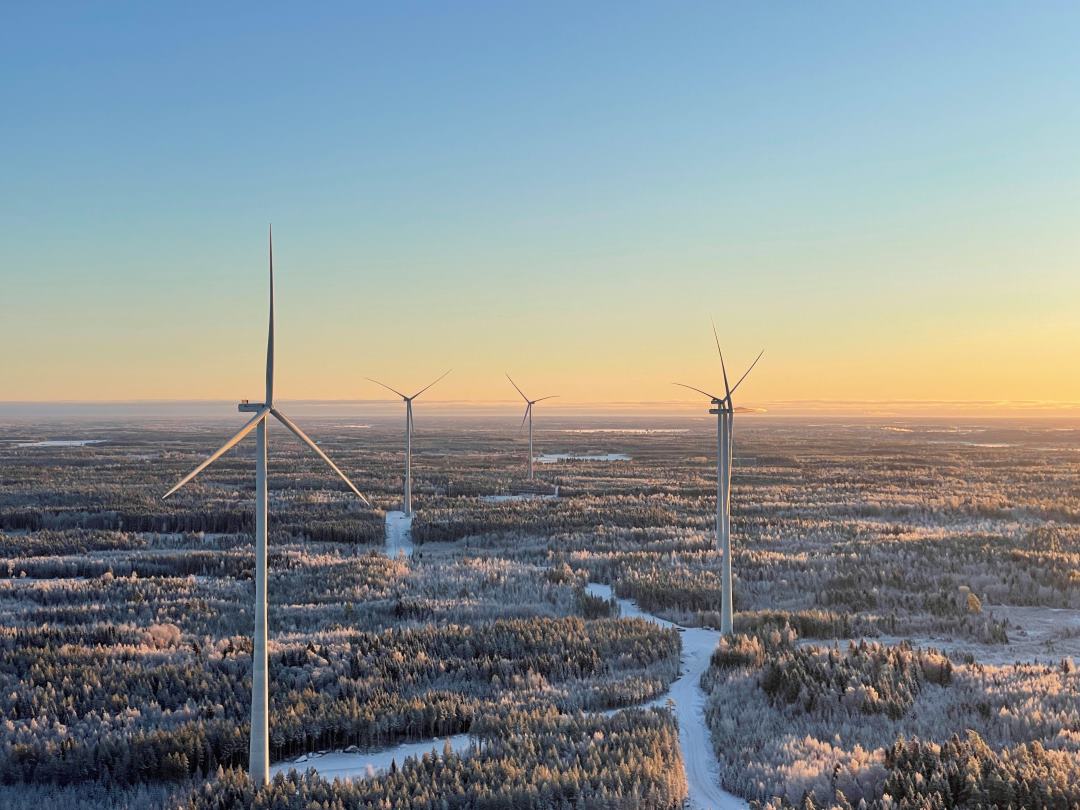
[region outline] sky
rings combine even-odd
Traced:
[[[532,396],[560,394],[563,402],[620,403],[694,399],[675,380],[711,390],[721,385],[710,319],[714,319],[731,368],[739,373],[762,348],[766,355],[740,391],[744,404],[916,402],[1071,407],[1080,399],[1080,9],[1074,3],[374,3],[6,4],[0,14],[0,401],[260,398],[267,306],[267,227],[274,224],[279,398],[366,400],[384,395],[366,376],[415,390],[452,367],[432,399],[494,401],[515,398],[506,371]]]

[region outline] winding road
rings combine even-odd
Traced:
[[[645,706],[662,706],[672,702],[677,720],[689,794],[687,810],[746,810],[748,803],[721,788],[717,765],[704,715],[705,695],[698,685],[720,636],[719,632],[702,628],[679,628],[682,640],[682,657],[679,677],[672,682],[667,693]],[[354,752],[340,751],[306,755],[292,761],[276,763],[271,768],[272,773],[294,769],[301,771],[315,771],[328,778],[367,778],[387,769],[395,759],[400,765],[406,758],[434,751],[440,755],[447,741],[458,754],[468,751],[473,743],[468,734],[460,734],[449,737],[404,744],[372,752]],[[413,545],[410,538],[411,520],[401,512],[388,512],[386,519],[386,554],[395,558],[399,552],[412,557]],[[673,623],[640,610],[632,600],[616,599],[623,617],[644,619],[666,628],[677,627]],[[611,587],[600,583],[588,583],[587,592],[607,600],[614,596]]]
[[[717,764],[704,714],[706,696],[699,686],[701,677],[707,668],[712,654],[720,638],[719,631],[689,627],[679,627],[682,639],[682,658],[679,677],[670,684],[667,694],[647,705],[666,705],[668,699],[674,704],[689,791],[688,808],[695,810],[729,810],[748,808],[748,803],[721,788]],[[673,623],[640,610],[632,600],[616,599],[624,618],[641,618],[667,628],[677,627]],[[613,598],[611,586],[590,582],[586,588],[589,593],[607,599]]]

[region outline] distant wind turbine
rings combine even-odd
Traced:
[[[540,399],[530,400],[511,378],[506,374],[507,378],[522,397],[526,403],[526,407],[521,426],[524,426],[527,419],[529,428],[528,478],[531,482],[534,478],[533,434],[533,423],[532,419],[533,407],[536,403],[549,399],[558,397],[558,395],[552,395],[539,398]]]
[[[266,365],[265,399],[263,403],[250,403],[245,400],[237,408],[242,412],[254,412],[252,419],[220,448],[166,493],[162,499],[168,498],[238,443],[252,431],[256,431],[255,586],[255,624],[253,646],[252,694],[249,770],[252,780],[257,784],[267,784],[269,779],[267,616],[267,422],[271,415],[312,449],[347,485],[365,505],[370,505],[363,495],[325,453],[293,422],[273,405],[274,345],[274,286],[271,229],[270,236],[270,299]]]
[[[726,395],[719,397],[695,387],[681,383],[674,384],[700,393],[710,398],[714,406],[709,412],[718,416],[717,439],[718,450],[717,469],[717,495],[716,536],[722,552],[722,582],[721,633],[729,636],[733,631],[733,615],[732,560],[730,536],[730,492],[731,478],[733,415],[736,410],[733,406],[732,396],[763,355],[763,350],[733,387],[729,385],[722,353],[714,323],[713,330],[722,370]],[[737,409],[742,413],[747,409]]]
[[[411,453],[413,426],[413,401],[430,388],[450,373],[450,369],[448,371],[410,397],[383,383],[370,377],[365,378],[396,394],[402,398],[406,406],[405,449],[404,513],[407,518],[413,516],[412,503]]]

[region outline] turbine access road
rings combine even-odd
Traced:
[[[689,795],[687,810],[746,810],[749,803],[721,788],[717,764],[704,714],[706,696],[698,685],[721,635],[718,631],[701,628],[681,628],[682,657],[679,677],[669,685],[669,692],[644,706],[665,706],[670,699],[677,720]],[[367,778],[387,769],[395,758],[399,764],[408,756],[419,756],[432,751],[440,755],[446,742],[459,754],[468,754],[473,744],[468,734],[458,734],[445,739],[439,738],[404,744],[373,752],[331,752],[303,756],[290,762],[274,763],[272,773],[292,770],[321,772],[326,778]],[[411,520],[401,512],[388,512],[386,522],[386,554],[394,558],[401,552],[411,558],[413,547],[410,536]],[[673,623],[643,611],[631,600],[617,598],[622,617],[643,619],[667,628],[677,627]],[[587,592],[607,600],[613,597],[610,585],[589,582]]]
[[[671,683],[667,694],[647,705],[665,705],[668,700],[672,701],[679,728],[680,743],[689,790],[689,808],[696,810],[745,810],[748,806],[746,801],[722,789],[720,783],[717,759],[712,746],[704,712],[706,697],[699,684],[720,638],[719,631],[702,628],[682,628],[682,658],[679,677]],[[677,627],[673,623],[640,610],[634,601],[618,598],[622,618],[641,618],[667,628]],[[590,594],[606,599],[613,598],[611,586],[597,583],[588,583],[587,590]]]

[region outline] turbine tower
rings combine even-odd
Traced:
[[[734,385],[730,387],[716,330],[713,324],[714,337],[720,358],[726,395],[719,397],[695,387],[680,383],[675,384],[702,394],[710,398],[714,407],[708,413],[717,415],[717,478],[716,537],[722,551],[722,582],[721,633],[726,636],[733,633],[733,608],[732,559],[730,533],[730,493],[731,481],[733,416],[736,410],[733,406],[732,396],[763,355],[763,350]]]
[[[253,643],[252,694],[249,770],[251,778],[256,784],[267,784],[269,779],[267,613],[267,423],[271,415],[312,449],[340,477],[365,505],[371,505],[348,478],[313,441],[293,422],[273,405],[274,348],[274,291],[271,229],[270,238],[270,299],[266,365],[265,398],[263,403],[241,402],[238,408],[241,412],[253,412],[254,416],[233,437],[165,494],[162,499],[168,498],[252,432],[256,432],[255,582],[255,623]]]
[[[410,397],[381,382],[369,377],[365,379],[383,387],[401,397],[406,406],[405,445],[404,508],[404,515],[411,518],[413,514],[412,505],[412,485],[411,462],[412,435],[414,426],[413,419],[413,401],[451,372],[449,370],[438,378]]]
[[[506,373],[507,378],[522,397],[526,403],[526,407],[521,426],[524,426],[526,420],[528,421],[529,431],[528,478],[531,482],[534,478],[533,437],[533,431],[532,410],[534,405],[538,402],[557,397],[559,395],[551,395],[534,400],[530,400]]]

